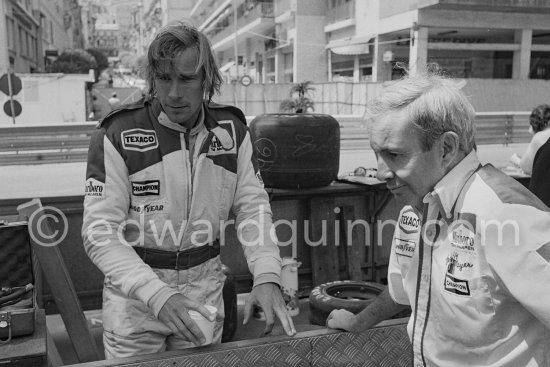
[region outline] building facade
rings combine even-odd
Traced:
[[[114,23],[96,23],[94,30],[92,46],[97,49],[104,53],[108,58],[114,58],[118,57],[119,50],[121,42],[120,41],[120,35],[119,28],[118,24]]]
[[[373,64],[373,80],[386,80],[400,74],[393,66],[400,61],[408,65],[413,73],[428,62],[436,62],[453,76],[468,78],[497,79],[550,79],[550,0],[503,0],[491,3],[481,0],[441,0],[428,2],[417,0],[396,0],[391,2],[380,1],[376,4],[378,17],[372,22],[367,23],[367,33],[374,35]]]
[[[327,81],[326,37],[323,30],[326,24],[326,16],[327,6],[326,1],[306,0],[266,0],[262,1],[244,0],[223,0],[209,1],[196,1],[189,15],[197,27],[208,35],[216,54],[217,60],[227,81],[237,81],[245,75],[250,76],[255,83],[273,83],[294,82],[307,80]]]
[[[10,70],[14,72],[36,72],[41,70],[44,66],[41,53],[42,48],[41,45],[42,38],[40,32],[42,26],[40,12],[36,2],[32,1],[15,1],[10,0],[3,1],[0,7],[3,24],[1,24],[6,32],[0,32],[0,37],[5,37],[0,54],[4,55],[0,61],[2,65],[2,73]]]
[[[497,3],[489,3],[483,0],[435,0],[431,1],[413,0],[262,0],[196,0],[188,16],[209,36],[226,79],[237,80],[245,74],[251,76],[255,82],[268,83],[298,82],[306,80],[323,81],[383,81],[401,76],[404,70],[396,67],[400,62],[413,72],[428,62],[436,62],[453,76],[471,78],[549,79],[550,49],[550,0],[502,0]]]
[[[10,70],[17,73],[29,73],[44,72],[48,64],[52,62],[63,51],[70,48],[82,48],[85,42],[81,32],[82,26],[80,20],[80,7],[77,0],[52,0],[48,1],[30,0],[1,0],[0,6],[0,73]]]

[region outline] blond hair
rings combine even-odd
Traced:
[[[210,42],[203,33],[193,26],[183,21],[178,21],[169,24],[161,28],[156,35],[149,47],[147,57],[146,76],[149,87],[149,94],[154,95],[154,79],[161,66],[163,61],[169,61],[172,63],[178,53],[189,48],[196,48],[199,58],[196,71],[198,74],[202,69],[203,75],[203,83],[204,99],[210,101],[215,93],[219,94],[222,81],[222,79],[215,61]]]

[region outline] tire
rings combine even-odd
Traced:
[[[235,280],[235,278],[229,267],[222,265],[222,270],[226,277],[223,288],[224,311],[225,315],[222,334],[222,343],[229,342],[233,339],[237,329],[238,318],[237,299]]]
[[[346,281],[338,281],[321,284],[313,289],[309,297],[309,319],[310,323],[315,325],[326,326],[326,320],[329,314],[335,309],[345,309],[355,314],[359,313],[379,295],[387,286],[377,283],[358,281]]]

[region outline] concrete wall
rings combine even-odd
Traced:
[[[383,84],[371,83],[352,83],[342,82],[340,83],[317,83],[312,85],[315,89],[310,95],[315,103],[315,113],[336,114],[351,114],[362,115],[365,111],[366,101],[376,95]],[[218,103],[236,105],[244,111],[246,115],[252,116],[267,113],[279,113],[279,105],[281,101],[289,96],[291,84],[253,84],[248,87],[244,87],[239,84],[223,84],[221,90],[221,95],[214,98]]]
[[[469,96],[477,112],[506,111],[529,111],[538,104],[546,103],[550,103],[550,81],[540,80],[521,80],[499,79],[490,80],[480,79],[466,79],[467,83],[464,89],[465,93]]]
[[[550,103],[550,81],[538,80],[484,79],[465,79],[466,83],[465,90],[477,112],[529,111],[537,104]],[[341,83],[317,83],[312,86],[316,89],[311,94],[312,98],[315,103],[315,113],[340,114],[364,114],[367,101],[375,97],[383,87],[383,83]],[[221,90],[221,96],[216,96],[215,100],[221,103],[235,105],[242,109],[249,116],[267,113],[277,113],[280,101],[288,96],[292,84],[253,84],[248,87],[244,87],[239,84],[230,85],[224,84]]]
[[[72,122],[77,122],[86,121],[86,105],[85,82],[91,80],[89,75],[85,74],[16,74],[22,79],[22,91],[17,94],[14,99],[18,100],[22,107],[22,113],[16,119],[16,124],[49,123]],[[0,111],[0,124],[12,124],[12,118],[8,116],[2,111]],[[0,104],[3,106],[9,99],[6,95],[0,92]]]

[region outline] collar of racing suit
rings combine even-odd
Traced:
[[[190,130],[180,124],[172,122],[162,110],[161,106],[156,98],[151,101],[152,109],[160,124],[170,129],[185,133],[189,133],[191,137],[196,136],[203,127],[214,134],[222,145],[224,149],[228,150],[232,149],[235,143],[228,131],[220,126],[216,120],[209,111],[208,107],[205,102],[202,106],[200,114],[198,119],[198,123]]]
[[[199,131],[203,128],[204,124],[204,108],[201,104],[201,109],[198,118],[197,122],[193,128],[189,129],[182,125],[174,122],[170,120],[170,119],[160,107],[160,103],[156,102],[158,103],[153,103],[153,110],[156,116],[159,123],[164,126],[173,130],[180,131],[178,132],[188,133],[192,136],[197,135]],[[157,104],[159,108],[155,108]]]

